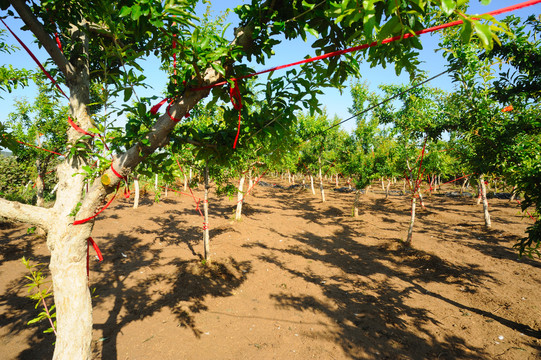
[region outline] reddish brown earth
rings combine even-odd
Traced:
[[[96,222],[94,236],[105,257],[103,264],[91,257],[91,287],[95,288],[94,309],[93,357],[97,359],[500,359],[541,359],[541,260],[519,259],[512,248],[531,220],[520,215],[516,205],[505,200],[490,200],[493,228],[487,231],[483,228],[482,208],[471,199],[434,196],[426,201],[427,209],[418,213],[412,249],[403,249],[398,242],[405,237],[409,217],[409,200],[396,194],[387,200],[379,193],[363,195],[360,218],[350,217],[353,195],[327,191],[328,202],[323,203],[309,191],[258,187],[244,207],[244,219],[240,222],[231,222],[235,200],[213,197],[210,201],[211,265],[202,265],[201,220],[189,196],[170,195],[157,204],[148,196],[139,209],[131,209],[132,200],[117,200]],[[26,234],[26,226],[4,225],[0,232],[0,359],[47,359],[51,357],[53,336],[41,333],[48,325],[27,326],[26,322],[35,316],[33,302],[25,297],[25,269],[20,260],[23,255],[41,263],[49,260],[44,240]]]

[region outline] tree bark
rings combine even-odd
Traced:
[[[488,202],[486,194],[486,188],[484,180],[484,175],[480,175],[479,180],[480,184],[480,188],[483,205],[484,216],[485,224],[486,227],[489,228],[491,227],[491,222],[489,210]]]
[[[140,195],[140,191],[138,178],[139,177],[135,176],[134,181],[134,191],[135,191],[133,208],[136,209],[138,208]]]
[[[358,188],[355,192],[353,215],[354,217],[358,217],[359,215],[359,202],[361,190],[359,189]]]
[[[407,246],[411,246],[413,230],[415,220],[416,202],[416,198],[417,197],[413,196],[411,202],[411,216],[407,236],[405,243]]]
[[[243,187],[245,180],[245,175],[243,174],[242,173],[239,183],[237,198],[237,205],[236,209],[235,218],[236,221],[240,221],[241,219],[242,207],[244,194],[243,191]]]
[[[204,258],[207,263],[210,259],[209,233],[209,228],[208,205],[208,195],[210,186],[209,183],[209,173],[208,164],[206,164],[204,171],[204,180],[205,184],[204,191],[204,199],[203,203],[204,213],[203,239],[204,251]]]
[[[319,171],[320,185],[320,189],[322,202],[326,202],[324,190],[322,173],[321,164],[321,158],[318,158],[319,164]]]
[[[317,195],[316,194],[314,186],[314,179],[312,175],[308,175],[310,176],[311,188],[311,190],[313,194],[313,195]]]
[[[392,181],[391,178],[389,178],[386,186],[385,193],[385,199],[387,199],[389,195],[389,193],[391,182]]]

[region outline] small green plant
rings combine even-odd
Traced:
[[[23,257],[22,262],[30,273],[30,276],[25,276],[31,283],[24,285],[28,288],[29,298],[36,301],[35,308],[36,310],[40,305],[44,308],[39,314],[28,322],[27,325],[33,324],[39,322],[44,319],[48,319],[51,327],[44,331],[44,333],[49,333],[54,332],[56,337],[56,319],[55,304],[49,307],[45,299],[51,297],[53,294],[51,290],[53,283],[44,276],[42,270],[47,265],[42,263],[36,264],[34,265],[30,263],[30,259]],[[42,288],[47,287],[46,290]]]

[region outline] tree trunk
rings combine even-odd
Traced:
[[[165,185],[164,197],[167,198],[168,192],[168,185],[166,182]]]
[[[317,195],[316,194],[314,186],[314,179],[312,175],[308,175],[310,176],[311,188],[313,195]]]
[[[491,227],[491,222],[489,210],[488,202],[486,194],[486,188],[484,180],[484,175],[480,175],[479,180],[480,184],[480,188],[483,205],[484,215],[485,225],[488,229],[489,228]]]
[[[72,359],[91,359],[92,325],[92,309],[91,298],[86,270],[86,261],[87,239],[91,232],[70,225],[61,220],[60,224],[54,224],[52,229],[50,229],[47,242],[51,251],[50,265],[49,266],[53,283],[54,302],[56,306],[57,336],[53,359],[65,360]]]
[[[339,183],[338,174],[336,174],[335,183],[336,188],[340,187],[339,186]]]
[[[158,189],[158,174],[155,174],[155,182],[154,186],[155,184],[154,188],[156,192]]]
[[[389,193],[391,182],[391,178],[389,178],[388,181],[385,192],[385,199],[387,199],[389,195]]]
[[[482,198],[482,191],[481,184],[479,181],[478,188],[478,192],[477,203],[475,204],[480,205]]]
[[[407,246],[411,246],[413,230],[413,228],[415,220],[416,200],[415,195],[412,199],[411,204],[411,214],[410,223],[405,243]]]
[[[138,178],[139,177],[135,176],[134,181],[134,189],[135,191],[133,208],[136,209],[138,208],[139,203],[140,191]]]
[[[325,196],[323,184],[322,170],[321,167],[321,158],[318,159],[319,163],[319,171],[320,185],[320,189],[322,202],[324,202],[326,201]]]
[[[384,178],[382,177],[380,178],[382,189],[382,191],[386,191],[385,190]]]
[[[253,189],[252,190],[252,194],[254,189],[251,188],[253,188],[254,184],[253,183],[252,170],[249,170],[248,175],[248,179],[249,189]]]
[[[403,179],[403,185],[402,194],[405,195],[406,193],[406,179]]]
[[[204,251],[204,259],[208,262],[210,259],[209,234],[208,201],[208,195],[210,186],[209,183],[209,175],[208,164],[206,164],[204,171],[204,180],[205,184],[204,191],[204,199],[203,203],[204,213],[203,239]]]
[[[353,215],[354,217],[358,217],[359,215],[359,202],[361,190],[359,189],[358,188],[355,192]]]
[[[243,187],[245,180],[245,175],[243,174],[242,173],[239,183],[237,199],[237,204],[235,216],[235,220],[239,221],[241,218],[242,207],[244,194],[243,191]]]
[[[511,201],[515,200],[516,194],[516,185],[513,185],[512,190],[511,188],[511,193],[510,193],[511,195],[509,201]]]
[[[188,183],[187,178],[186,174],[183,173],[184,179],[184,192],[188,191],[187,190],[187,184],[188,186],[187,181]]]
[[[289,170],[287,172],[288,179],[288,183],[291,184],[291,174]]]

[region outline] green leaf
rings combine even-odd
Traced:
[[[456,8],[456,2],[453,0],[442,0],[442,9],[447,16],[449,16]]]
[[[123,6],[119,14],[119,17],[124,17],[131,13],[132,9],[130,7],[124,6]]]
[[[140,6],[136,4],[137,5],[132,6],[131,11],[131,16],[132,20],[138,20],[141,15],[142,15],[141,8]]]
[[[131,98],[133,91],[134,90],[130,87],[131,88],[125,88],[124,91],[124,102],[126,102]]]

